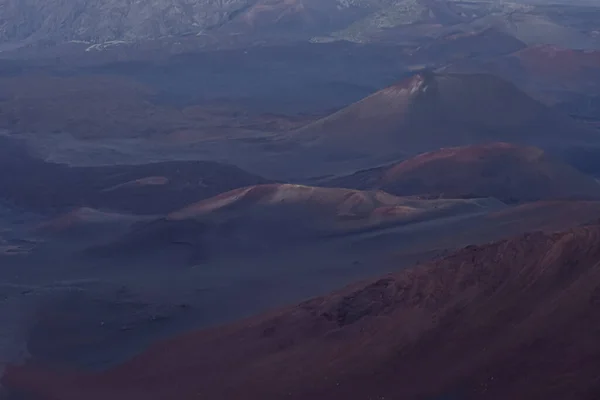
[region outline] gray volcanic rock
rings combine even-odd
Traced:
[[[152,0],[144,1],[122,0],[103,0],[99,1],[81,0],[46,1],[34,0],[1,0],[0,5],[0,40],[5,41],[52,39],[59,41],[78,40],[94,42],[101,42],[115,40],[124,40],[175,35],[197,32],[223,23],[256,1],[252,0]]]
[[[81,41],[93,44],[135,41],[185,35],[218,36],[217,42],[223,43],[234,37],[256,40],[289,38],[316,41],[345,40],[359,42],[379,41],[393,30],[396,37],[401,30],[403,38],[412,32],[422,39],[428,37],[434,38],[445,32],[470,32],[495,27],[529,44],[536,43],[572,44],[578,47],[593,47],[589,32],[579,32],[579,26],[573,27],[568,20],[557,22],[546,16],[548,10],[539,5],[524,5],[517,2],[461,2],[454,0],[186,0],[150,0],[146,1],[118,0],[0,0],[0,43],[3,50],[36,43],[51,44],[72,41]],[[578,8],[573,8],[574,16],[578,18]]]
[[[444,26],[466,23],[495,11],[503,12],[512,11],[515,5],[491,5],[476,3],[475,9],[447,0],[430,1],[426,0],[150,0],[146,1],[118,0],[0,0],[0,41],[4,46],[45,42],[50,44],[68,41],[82,41],[90,43],[99,43],[128,41],[194,34],[213,33],[217,30],[225,37],[234,34],[259,35],[270,34],[272,38],[282,35],[305,39],[366,41],[386,29],[423,23]]]
[[[379,5],[380,1],[332,0],[155,0],[144,1],[122,0],[56,0],[52,1],[30,0],[0,0],[0,42],[20,42],[31,43],[41,41],[59,42],[70,41],[83,41],[93,43],[103,43],[113,41],[127,41],[193,34],[201,34],[229,24],[232,29],[226,29],[224,33],[254,32],[258,29],[270,31],[274,28],[283,33],[306,28],[317,32],[321,29],[339,29],[366,14],[355,11],[368,10]]]
[[[315,178],[327,175],[346,175],[358,170],[371,168],[404,159],[420,153],[442,148],[494,142],[504,142],[535,146],[550,151],[576,146],[591,146],[598,142],[600,138],[595,131],[577,123],[568,117],[555,112],[528,96],[511,83],[492,75],[484,74],[439,74],[424,70],[411,77],[379,91],[335,113],[311,123],[290,133],[290,141],[300,147],[302,151],[289,152],[280,164],[279,171],[295,178]],[[292,158],[301,153],[302,158]]]

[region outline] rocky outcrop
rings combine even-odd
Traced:
[[[114,40],[128,40],[195,33],[224,23],[252,4],[254,0],[152,0],[140,2],[136,1],[108,0],[97,1],[83,0],[53,1],[25,0],[3,0],[0,4],[0,40],[7,41],[30,40],[52,40],[61,41],[78,40],[96,43]]]

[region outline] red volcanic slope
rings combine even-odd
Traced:
[[[190,218],[202,218],[217,214],[255,214],[260,210],[286,209],[288,219],[295,212],[304,211],[319,219],[334,219],[346,217],[361,218],[365,219],[379,214],[382,209],[388,210],[396,209],[396,216],[424,213],[445,209],[458,211],[467,209],[471,211],[487,207],[496,208],[502,206],[496,201],[490,201],[483,199],[472,201],[458,199],[442,200],[423,200],[398,197],[382,191],[364,191],[340,188],[328,188],[291,184],[263,184],[236,189],[190,205],[167,215],[169,220],[182,220]],[[284,214],[277,218],[285,218]],[[306,218],[309,214],[303,214]]]
[[[154,346],[142,355],[114,370],[93,376],[77,377],[43,373],[30,367],[10,368],[2,381],[6,386],[45,395],[41,399],[88,400],[185,399],[245,400],[314,399],[436,399],[452,395],[460,399],[560,399],[595,400],[600,398],[599,370],[600,366],[600,226],[594,225],[559,233],[534,233],[482,246],[469,246],[443,259],[370,282],[362,283],[290,308],[221,328],[189,334]]]
[[[108,245],[97,249],[102,253],[114,255],[128,253],[147,254],[151,252],[173,247],[174,243],[185,243],[189,246],[176,246],[179,250],[190,251],[197,257],[217,257],[223,250],[232,255],[238,251],[269,252],[282,245],[298,245],[303,242],[321,240],[325,237],[353,234],[396,226],[405,226],[426,221],[431,222],[449,217],[476,215],[498,211],[507,206],[496,199],[421,199],[397,197],[381,191],[365,191],[337,188],[328,188],[289,184],[264,184],[235,189],[189,205],[160,218],[136,225],[123,235],[115,237]]]
[[[303,179],[346,174],[359,170],[374,167],[420,153],[445,147],[462,146],[500,141],[536,146],[549,149],[556,149],[579,145],[592,145],[600,142],[600,138],[594,130],[546,107],[521,91],[513,84],[490,74],[457,74],[423,71],[409,78],[375,93],[326,117],[291,132],[283,143],[284,152],[277,155],[277,166],[270,169],[280,179]]]
[[[594,50],[577,50],[548,45],[541,45],[528,47],[510,54],[490,60],[481,62],[470,60],[460,61],[442,69],[447,71],[470,72],[476,71],[490,73],[518,83],[519,87],[524,88],[536,98],[540,99],[546,104],[552,104],[561,99],[569,99],[565,92],[571,92],[596,96],[600,87],[600,51]]]
[[[451,216],[494,211],[502,209],[506,206],[496,199],[421,199],[397,197],[382,191],[364,191],[340,188],[328,188],[291,184],[263,184],[233,190],[190,205],[167,215],[166,222],[171,227],[179,225],[187,226],[193,221],[219,226],[225,225],[239,233],[244,231],[255,240],[265,234],[271,239],[280,240],[291,235],[297,240],[301,237],[314,237],[314,235],[347,233],[387,226],[393,224],[407,224]]]
[[[527,201],[555,199],[585,199],[600,198],[600,185],[595,179],[584,174],[563,162],[546,155],[542,150],[532,147],[523,147],[506,143],[493,143],[491,144],[446,148],[436,151],[425,153],[389,167],[358,172],[352,175],[335,179],[327,184],[338,186],[379,189],[398,195],[429,195],[449,197],[495,197],[504,201]]]
[[[528,71],[537,75],[559,78],[582,78],[582,75],[589,69],[600,70],[600,51],[586,50],[577,50],[561,48],[556,46],[544,45],[525,48],[515,53],[511,56],[518,58],[522,64]]]
[[[111,238],[124,232],[128,232],[135,223],[151,220],[156,217],[150,216],[143,216],[110,212],[86,207],[80,207],[45,221],[34,228],[35,233],[50,237],[63,236],[67,236],[74,239],[79,239],[90,238],[90,236],[106,234]]]
[[[590,133],[567,118],[558,115],[520,91],[512,84],[492,75],[482,74],[436,74],[429,72],[422,72],[410,78],[382,90],[327,117],[312,123],[296,131],[293,136],[298,140],[307,141],[315,146],[332,146],[366,152],[375,148],[382,152],[391,152],[396,145],[402,151],[410,151],[493,141],[534,142],[547,143],[553,140],[565,142],[576,139],[590,139]]]

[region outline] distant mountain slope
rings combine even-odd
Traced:
[[[87,0],[1,0],[0,5],[0,42],[12,46],[26,45],[38,42],[48,44],[72,41],[83,41],[89,44],[91,49],[99,50],[126,41],[137,41],[147,39],[161,39],[169,36],[218,35],[221,43],[227,43],[233,36],[241,36],[248,40],[246,44],[266,39],[278,41],[282,38],[320,41],[343,40],[358,42],[378,41],[392,30],[398,30],[403,37],[426,38],[447,32],[446,28],[465,31],[476,31],[484,27],[498,27],[527,42],[537,43],[547,37],[561,43],[591,42],[584,34],[555,22],[534,7],[510,2],[462,2],[451,0],[186,0],[152,0],[141,2],[110,0],[91,1]]]
[[[46,221],[44,221],[34,228],[34,233],[48,237],[67,238],[74,240],[87,240],[105,235],[110,237],[122,232],[126,232],[133,224],[153,217],[145,216],[140,216],[110,212],[84,207],[79,207]]]
[[[302,145],[311,156],[305,156],[313,163],[290,162],[281,168],[298,166],[296,173],[306,176],[315,176],[342,172],[342,168],[358,169],[385,163],[395,158],[400,159],[416,153],[446,147],[501,141],[539,146],[543,148],[562,147],[576,143],[598,143],[600,135],[565,116],[555,112],[528,96],[510,83],[495,76],[483,74],[436,74],[429,72],[421,72],[406,80],[382,90],[327,117],[294,131],[291,135],[293,141]],[[336,160],[343,160],[344,164],[332,165]]]
[[[505,143],[490,144],[448,148],[422,154],[391,166],[362,171],[351,175],[330,180],[326,185],[349,187],[360,189],[380,189],[396,195],[415,195],[438,196],[451,198],[464,197],[494,197],[506,202],[566,199],[600,199],[600,184],[592,177],[586,175],[557,159],[552,158],[541,150],[533,147],[522,147]]]
[[[495,74],[513,82],[537,99],[548,105],[555,106],[565,112],[573,115],[590,118],[600,118],[600,50],[578,50],[550,45],[540,45],[527,47],[513,53],[483,61],[471,60],[458,61],[442,68],[446,72],[485,72]]]
[[[338,0],[152,0],[141,2],[110,0],[91,1],[87,0],[44,1],[34,0],[1,0],[0,5],[0,41],[23,41],[31,43],[38,41],[60,42],[73,40],[94,43],[148,39],[156,39],[166,36],[176,36],[205,33],[225,28],[224,34],[245,32],[250,33],[272,32],[286,34],[298,30],[318,33],[328,29],[339,29],[372,8],[371,2]]]
[[[537,85],[547,86],[546,91],[559,90],[586,93],[597,93],[600,79],[600,50],[577,50],[551,45],[538,45],[536,46],[529,46],[508,54],[483,61],[467,60],[446,66],[441,70],[466,73],[475,71],[491,73],[516,82],[523,87],[532,88]],[[539,89],[544,90],[541,86]]]
[[[500,30],[492,28],[488,28],[478,31],[472,31],[453,33],[439,37],[430,43],[419,47],[413,55],[413,59],[418,62],[428,65],[441,62],[447,63],[453,60],[470,59],[473,57],[480,59],[486,59],[492,57],[513,53],[526,47],[525,43],[510,35]]]
[[[252,0],[152,0],[141,2],[114,0],[91,1],[87,0],[46,1],[30,0],[1,0],[0,5],[0,32],[2,40],[81,40],[93,42],[102,42],[114,40],[126,40],[152,37],[156,38],[166,35],[178,35],[202,30],[225,22],[234,14],[243,10],[251,4]]]
[[[532,74],[539,74],[541,79],[579,79],[582,81],[589,81],[593,78],[599,79],[600,61],[600,50],[578,50],[554,46],[544,45],[542,46],[531,46],[514,53],[510,58],[516,58],[521,64],[526,71]],[[591,90],[597,89],[598,82],[591,82],[596,85],[589,88]]]
[[[529,45],[555,45],[563,47],[579,49],[585,49],[598,48],[598,40],[585,34],[578,27],[564,26],[542,12],[535,12],[516,12],[498,16],[494,15],[485,23],[490,23],[494,26],[504,31]]]
[[[123,400],[206,397],[217,400],[334,399],[360,400],[372,398],[433,399],[521,399],[548,398],[595,400],[600,394],[597,379],[597,360],[600,355],[598,305],[600,301],[600,226],[591,225],[560,233],[533,233],[481,246],[469,246],[435,262],[371,281],[358,283],[329,295],[306,301],[298,305],[220,328],[186,334],[154,346],[141,355],[113,370],[91,376],[63,376],[26,367],[11,367],[5,375],[3,383],[43,396],[65,400],[109,398]]]
[[[308,229],[325,234],[363,229],[388,223],[407,223],[463,213],[503,208],[503,203],[491,199],[458,200],[423,200],[397,197],[382,191],[363,191],[340,188],[325,188],[287,184],[265,184],[230,191],[170,213],[167,218],[172,221],[195,220],[213,220],[230,224],[237,220],[241,225],[254,222],[258,225],[254,228],[257,233],[262,229],[267,229],[273,225],[280,228],[282,232],[274,231],[274,237]]]

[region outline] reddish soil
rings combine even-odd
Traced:
[[[596,98],[600,89],[600,51],[594,50],[577,50],[548,45],[541,45],[528,47],[510,54],[489,60],[478,61],[470,60],[457,61],[444,69],[450,71],[466,73],[481,72],[491,73],[514,82],[533,97],[547,105],[554,106],[559,105],[563,113],[582,116],[586,118],[597,119]]]
[[[502,141],[544,147],[566,147],[575,142],[589,143],[598,142],[598,135],[591,129],[545,107],[503,79],[488,74],[441,74],[422,72],[410,78],[382,90],[327,117],[294,131],[292,137],[319,155],[323,154],[346,162],[344,168],[334,169],[316,168],[317,163],[304,167],[309,176],[335,175],[366,168],[408,156],[445,147],[470,145]]]
[[[397,195],[416,195],[441,196],[450,198],[465,197],[495,197],[503,201],[512,202],[558,199],[600,199],[600,185],[595,179],[580,172],[563,162],[546,155],[542,150],[532,147],[525,147],[504,143],[492,143],[492,144],[447,148],[419,155],[397,164],[388,167],[359,172],[353,175],[336,179],[327,184],[332,185],[373,189],[378,188]]]
[[[443,259],[370,282],[359,283],[325,297],[313,299],[296,306],[220,328],[188,334],[154,346],[128,363],[104,373],[82,376],[47,372],[31,366],[9,368],[2,381],[7,387],[38,395],[38,399],[186,399],[346,399],[435,399],[439,398],[478,399],[561,399],[594,400],[600,397],[600,343],[597,339],[600,332],[600,225],[591,225],[560,233],[534,233],[481,246],[469,246]]]
[[[270,252],[277,249],[325,240],[329,237],[350,235],[395,226],[406,226],[420,222],[440,220],[451,217],[497,211],[505,207],[501,202],[491,199],[436,199],[426,200],[397,197],[381,191],[365,191],[286,184],[265,184],[236,189],[187,206],[158,219],[135,225],[130,231],[98,249],[103,254],[117,255],[124,254],[147,254],[169,248],[173,248],[173,244],[186,253],[191,252],[196,257],[208,258],[217,257],[224,251],[230,254]]]
[[[452,71],[471,72],[477,71],[490,73],[504,78],[514,82],[533,97],[547,105],[557,106],[565,113],[595,120],[598,115],[597,98],[600,88],[600,51],[594,50],[577,50],[548,45],[541,45],[528,47],[510,54],[490,60],[477,62],[471,60],[459,61],[447,68]]]
[[[585,79],[587,70],[596,70],[600,69],[600,51],[590,51],[567,49],[554,46],[545,45],[530,47],[519,51],[512,55],[520,60],[522,64],[529,72],[538,76],[543,75],[558,79],[572,78]]]

